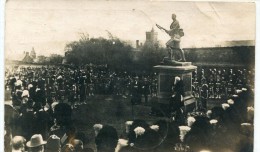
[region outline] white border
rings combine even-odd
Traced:
[[[0,0],[0,84],[4,84],[4,8],[5,0]],[[1,86],[0,89],[0,123],[1,128],[0,131],[0,151],[4,151],[4,117],[4,85],[0,85]]]
[[[254,128],[254,152],[259,152],[260,150],[260,143],[259,145],[260,137],[260,130],[259,132],[260,124],[260,116],[259,118],[260,112],[259,114],[260,105],[258,100],[260,99],[260,93],[259,91],[260,83],[259,79],[260,75],[259,70],[260,66],[260,62],[258,59],[260,58],[259,49],[260,45],[259,47],[260,40],[259,42],[260,37],[259,34],[260,33],[259,29],[260,23],[259,25],[260,9],[260,1],[258,0],[256,2],[256,39],[255,56],[255,101],[254,99],[255,105],[255,109],[258,109],[256,110],[255,111],[255,116],[254,123],[255,121]]]
[[[230,1],[224,0],[192,0],[195,1],[210,1],[231,2],[255,2],[256,4],[256,44],[255,53],[256,57],[255,61],[255,67],[256,71],[255,80],[255,109],[260,109],[260,104],[258,100],[259,98],[260,100],[260,94],[259,90],[260,84],[259,80],[260,74],[259,67],[260,61],[257,60],[260,58],[259,50],[260,46],[259,45],[260,43],[259,38],[260,40],[259,32],[260,32],[258,27],[260,26],[259,22],[260,14],[260,10],[259,12],[260,6],[260,0],[228,0]],[[5,0],[0,0],[0,84],[4,84],[4,24],[4,12]],[[3,85],[1,85],[0,90],[0,102],[1,100],[0,109],[0,120],[1,124],[0,135],[0,151],[4,151],[4,103],[3,105],[4,99],[4,89]],[[260,124],[260,114],[258,110],[255,110],[255,124],[254,129],[255,127],[254,134],[254,139],[255,137],[254,144],[254,150],[255,152],[259,152],[260,150],[260,144],[256,144],[260,142],[260,130],[259,132]],[[172,0],[151,0],[154,1],[174,1]],[[191,0],[184,0],[187,1],[193,1]]]

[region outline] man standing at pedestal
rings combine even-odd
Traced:
[[[171,113],[175,113],[175,117],[176,121],[178,121],[180,123],[184,122],[183,121],[183,111],[181,109],[184,105],[184,97],[185,95],[184,90],[184,86],[183,81],[180,77],[176,76],[175,78],[172,98],[171,99],[169,107],[170,107],[170,111]]]
[[[173,110],[174,111],[178,110],[180,108],[185,104],[182,102],[184,97],[184,87],[183,80],[179,79],[181,78],[177,76],[176,75],[173,88],[173,92],[172,99],[173,99],[170,105],[173,105],[171,106],[170,106]]]

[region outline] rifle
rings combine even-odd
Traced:
[[[178,39],[183,36],[184,36],[184,34],[183,29],[178,29],[178,31],[174,30],[167,30],[164,28],[157,24],[156,25],[160,30],[164,30],[165,32],[171,36],[173,35],[177,35],[178,36],[177,39]]]
[[[169,33],[169,31],[157,24],[155,25],[161,30],[163,30],[167,33]]]

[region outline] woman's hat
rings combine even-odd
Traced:
[[[27,147],[37,147],[43,145],[47,143],[45,140],[44,142],[41,134],[36,134],[32,136],[30,140],[30,142],[29,140],[26,144]]]

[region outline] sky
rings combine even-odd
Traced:
[[[126,41],[133,42],[136,40],[145,41],[145,32],[150,31],[153,27],[158,34],[158,38],[163,46],[170,37],[155,26],[156,23],[168,29],[171,22],[171,14],[175,13],[180,24],[184,31],[185,35],[182,39],[181,44],[182,48],[189,47],[203,47],[219,45],[224,41],[243,40],[255,40],[255,7],[254,3],[228,2],[190,2],[156,1],[141,0],[143,1],[131,0],[126,1],[112,0],[100,0],[96,1],[92,0],[25,0],[8,0],[5,5],[5,57],[11,59],[16,59],[22,56],[24,51],[31,51],[33,46],[37,55],[64,54],[64,49],[66,44],[80,39],[80,33],[88,34],[90,38],[104,37],[108,38],[107,30],[114,36]]]

